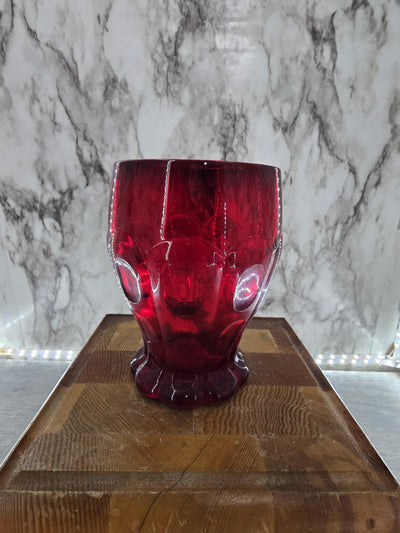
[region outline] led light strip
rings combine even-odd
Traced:
[[[394,341],[394,344],[395,350],[399,350],[400,346],[400,331],[399,329],[396,333]]]
[[[28,349],[0,348],[0,359],[24,360],[57,361],[72,362],[76,357],[78,352],[75,350],[60,350],[38,349]]]
[[[382,353],[374,354],[320,354],[313,355],[314,361],[323,369],[357,370],[367,369],[368,370],[384,369],[382,365],[384,361],[387,370],[387,367],[398,368],[394,360],[392,365],[387,363],[388,359],[386,355]]]
[[[323,369],[342,369],[340,370],[365,369],[371,370],[380,367],[384,361],[386,367],[400,368],[400,364],[393,360],[393,364],[388,364],[388,357],[384,354],[324,354],[320,353],[312,356],[315,362]],[[25,360],[52,361],[57,361],[72,362],[78,354],[78,350],[60,350],[38,349],[28,349],[0,348],[0,359]],[[400,341],[400,333],[398,336]]]

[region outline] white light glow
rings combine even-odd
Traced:
[[[363,369],[374,370],[378,367],[382,366],[382,363],[387,360],[387,356],[383,353],[371,354],[346,354],[342,353],[338,354],[331,354],[333,353],[323,354],[320,353],[313,356],[315,362],[322,368],[328,368],[336,369],[334,368],[345,370],[351,366],[355,369]]]
[[[12,359],[33,360],[38,361],[42,360],[55,361],[66,361],[70,362],[74,359],[77,354],[77,352],[73,350],[65,350],[35,349],[29,349],[21,348],[23,349],[7,348],[0,348],[0,359]]]

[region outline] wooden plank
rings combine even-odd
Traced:
[[[400,531],[400,488],[285,320],[253,318],[240,344],[250,368],[249,380],[230,401],[224,404],[181,411],[172,409],[142,396],[135,387],[129,369],[131,355],[142,344],[140,332],[132,317],[123,315],[108,315],[102,322],[18,445],[0,473],[0,533],[85,531],[89,532],[146,531],[285,532]]]

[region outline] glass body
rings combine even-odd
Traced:
[[[248,370],[238,345],[246,324],[255,312],[274,270],[281,248],[280,171],[274,167],[246,163],[188,160],[133,160],[116,162],[110,202],[108,246],[121,289],[141,329],[145,346],[134,356],[131,366],[138,388],[147,396],[161,400],[171,406],[182,407],[219,403],[230,397],[247,378]]]

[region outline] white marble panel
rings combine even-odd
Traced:
[[[5,227],[4,218],[0,212],[0,277],[1,282],[0,287],[0,348],[8,348],[9,346],[24,345],[24,336],[21,327],[21,315],[18,310],[16,297],[11,279],[10,270],[10,263],[4,242],[4,238],[2,234],[1,229]]]
[[[390,345],[397,319],[397,305],[400,299],[400,280],[393,268],[398,268],[399,196],[400,6],[395,0],[317,2],[305,0],[283,2],[178,0],[24,1],[3,0],[0,21],[0,153],[2,164],[0,187],[4,265],[0,269],[2,290],[1,325],[18,315],[15,331],[0,342],[29,347],[79,348],[105,313],[126,311],[112,272],[105,245],[109,188],[113,160],[142,157],[186,157],[246,160],[282,167],[284,208],[284,250],[261,313],[287,317],[311,351],[357,351],[384,350]]]

